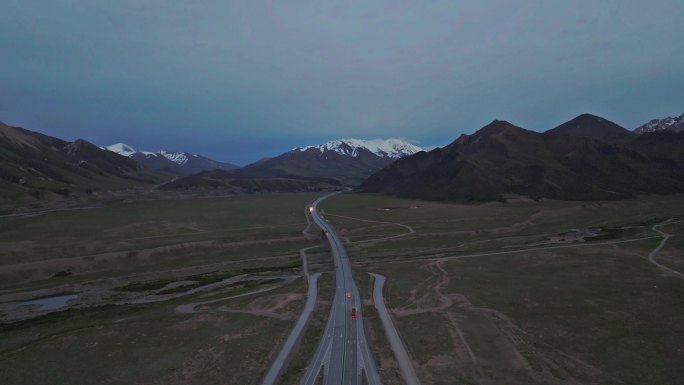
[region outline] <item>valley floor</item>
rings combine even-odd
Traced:
[[[646,197],[627,201],[593,202],[523,201],[477,205],[457,205],[397,199],[380,196],[348,194],[327,201],[324,207],[327,217],[345,237],[358,279],[365,283],[366,308],[372,312],[372,283],[367,271],[388,276],[384,296],[422,384],[677,384],[684,375],[684,327],[684,279],[671,271],[684,271],[684,223],[677,218],[684,218],[684,196]],[[368,321],[387,383],[401,384],[398,369],[379,324]],[[666,234],[670,235],[660,252],[650,262],[649,255],[663,240]]]
[[[675,273],[684,271],[684,196],[651,196],[632,200],[604,202],[514,201],[476,205],[447,204],[359,194],[342,194],[325,201],[322,212],[343,237],[362,296],[365,325],[385,384],[404,383],[374,304],[372,272],[386,276],[384,299],[422,384],[677,384],[684,375],[684,303],[684,280]],[[318,299],[312,318],[281,379],[281,384],[297,384],[323,330],[333,288],[332,261],[318,230],[308,225],[303,209],[316,193],[118,202],[83,210],[46,211],[33,216],[7,216],[0,219],[0,383],[27,384],[109,383],[114,384],[256,384],[262,378],[304,305],[307,290],[300,250],[305,249],[309,272],[321,274]],[[30,301],[36,299],[58,307],[52,311]]]
[[[32,214],[0,217],[0,384],[71,384],[75,383],[146,384],[194,384],[257,383],[269,366],[281,341],[287,336],[306,300],[306,282],[302,277],[302,262],[299,249],[321,245],[317,237],[305,236],[302,232],[307,226],[303,208],[316,194],[278,194],[212,198],[125,201],[106,204],[84,210],[45,210]],[[311,268],[326,270],[329,263],[323,253],[312,249],[310,260]],[[324,292],[329,292],[330,279],[325,275],[318,281]]]

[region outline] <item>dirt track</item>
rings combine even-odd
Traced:
[[[660,234],[663,238],[661,242],[648,256],[648,260],[666,273],[684,279],[684,274],[680,272],[666,266],[656,260],[660,252],[667,242],[672,235],[664,232],[659,229],[660,227],[682,222],[681,220],[677,221],[670,219],[666,221],[653,226],[652,229]]]

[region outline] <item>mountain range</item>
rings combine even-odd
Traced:
[[[217,161],[206,157],[185,152],[176,152],[163,150],[155,152],[147,151],[140,151],[122,142],[102,148],[133,159],[151,170],[162,171],[178,175],[188,175],[203,171],[216,169],[229,170],[233,170],[239,168],[239,166],[229,163]]]
[[[357,185],[377,171],[400,158],[420,152],[422,149],[405,139],[393,138],[385,140],[377,139],[373,140],[345,139],[335,140],[319,145],[299,147],[275,157],[263,159],[237,170],[236,173],[242,175],[280,177],[298,177],[331,178],[348,185]]]
[[[654,119],[636,129],[634,133],[641,134],[651,132],[661,131],[668,130],[666,131],[680,132],[684,131],[684,113],[678,117],[668,117],[661,119]]]
[[[123,189],[156,183],[160,181],[159,176],[144,169],[138,162],[111,152],[102,150],[93,144],[81,139],[70,142],[29,130],[0,123],[0,200],[21,200],[29,196],[38,199],[48,199],[52,197],[76,194],[88,194],[113,188]]]
[[[526,130],[504,121],[495,121],[471,135],[463,135],[447,146],[426,151],[404,139],[371,140],[341,139],[313,146],[298,147],[277,156],[263,159],[242,168],[185,152],[157,151],[140,151],[122,143],[101,148],[81,139],[72,142],[0,123],[0,202],[26,196],[41,199],[132,189],[149,191],[155,184],[162,190],[240,193],[291,191],[313,191],[359,185],[361,191],[386,193],[417,198],[464,201],[500,200],[513,195],[540,198],[582,200],[627,198],[642,193],[671,193],[684,191],[684,117],[655,119],[632,132],[598,116],[584,114],[543,133]]]
[[[396,161],[363,182],[359,187],[360,191],[385,193],[405,197],[454,201],[476,201],[501,200],[511,196],[573,200],[592,200],[628,198],[642,193],[667,193],[684,192],[684,133],[669,130],[637,135],[600,117],[585,114],[543,133],[526,130],[505,121],[496,120],[471,135],[463,135],[443,148],[415,154]]]

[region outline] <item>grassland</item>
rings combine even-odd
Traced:
[[[284,339],[292,325],[293,315],[298,313],[303,301],[288,304],[283,310],[285,319],[248,313],[252,310],[250,304],[265,300],[263,296],[235,301],[227,300],[216,306],[191,314],[175,314],[173,307],[192,298],[149,305],[125,306],[110,306],[82,309],[74,309],[2,327],[0,331],[3,337],[0,344],[0,380],[6,384],[71,384],[75,383],[148,384],[224,384],[229,377],[235,383],[256,383],[269,364],[278,342]],[[303,284],[301,279],[291,285],[268,293],[271,299],[296,294],[302,299]]]
[[[301,236],[307,224],[302,210],[315,194],[277,194],[219,198],[116,202],[94,209],[48,212],[35,216],[0,218],[0,318],[0,384],[66,384],[79,383],[144,384],[190,384],[257,383],[298,316],[305,299],[306,285],[301,276],[299,249],[318,244]],[[51,313],[24,309],[15,301],[63,292],[76,292],[79,296],[67,310]],[[201,303],[192,311],[178,309],[192,303]],[[309,335],[302,346],[307,347],[316,336]],[[68,272],[64,276],[54,277],[60,271]]]
[[[663,240],[651,227],[669,218],[684,218],[684,196],[653,196],[624,201],[596,202],[523,201],[477,205],[455,205],[407,200],[373,195],[345,194],[324,202],[325,215],[347,239],[348,252],[358,274],[369,270],[387,275],[385,297],[423,384],[678,384],[684,376],[684,326],[684,280],[666,275],[645,257]],[[682,266],[684,227],[679,223],[660,228],[671,235],[658,260],[674,268]]]
[[[4,218],[0,223],[0,241],[5,249],[15,242],[34,242],[38,239],[40,244],[27,250],[21,250],[21,261],[50,259],[58,257],[149,248],[184,242],[220,239],[233,241],[256,239],[299,234],[306,223],[301,209],[313,195],[306,194],[276,195],[262,195],[216,198],[121,202],[115,202],[101,208],[88,210],[60,211],[32,217]],[[11,255],[3,254],[2,264],[12,263]]]
[[[50,285],[54,274],[68,269],[75,276],[89,275],[89,279],[120,275],[124,272],[133,272],[142,268],[166,270],[195,265],[289,255],[296,259],[298,249],[311,243],[302,238],[301,231],[307,225],[301,210],[313,194],[282,194],[238,197],[125,202],[113,203],[104,207],[87,210],[50,212],[39,216],[0,218],[0,285],[7,288],[47,279],[42,285]],[[63,279],[71,283],[74,279]]]
[[[424,384],[677,384],[684,375],[684,304],[684,280],[664,274],[646,257],[663,239],[652,227],[670,218],[684,218],[684,196],[671,196],[607,202],[516,201],[478,205],[456,205],[399,199],[373,195],[345,194],[326,200],[322,208],[345,240],[364,302],[364,320],[385,384],[401,383],[397,367],[372,304],[370,270],[388,276],[384,296]],[[23,384],[55,383],[172,384],[257,383],[299,313],[307,290],[300,274],[299,249],[319,244],[301,235],[306,225],[302,210],[313,194],[278,195],[111,203],[100,209],[49,212],[35,217],[0,217],[0,307],[0,317],[9,318],[7,302],[57,293],[78,292],[79,297],[68,310],[0,324],[0,383]],[[332,291],[331,260],[323,247],[309,253],[310,270],[321,272],[319,304],[283,378],[283,383],[296,383],[324,327]],[[684,266],[684,227],[681,222],[659,227],[671,236],[657,260],[677,270]],[[194,312],[179,312],[180,305],[196,304]]]

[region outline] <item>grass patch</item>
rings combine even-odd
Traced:
[[[228,376],[239,383],[256,383],[268,366],[278,344],[291,328],[292,322],[246,314],[209,311],[185,315],[175,315],[172,310],[176,305],[192,301],[192,297],[162,303],[131,306],[105,306],[94,308],[73,309],[11,324],[0,325],[0,358],[3,381],[14,384],[39,384],[49,375],[51,384],[71,384],[76,376],[84,383],[103,383],[126,384],[134,383],[167,384],[172,383],[223,384]],[[269,293],[302,291],[304,285],[298,284],[277,289]],[[231,292],[231,296],[254,289],[245,287]],[[255,284],[275,283],[276,278],[263,280]],[[197,299],[206,300],[210,297],[193,296]],[[40,364],[41,370],[30,370]]]
[[[566,250],[562,253],[534,253],[522,258],[496,258],[458,261],[448,265],[453,275],[451,290],[468,296],[475,305],[494,308],[508,315],[523,329],[533,333],[537,344],[549,346],[582,358],[628,384],[656,384],[675,383],[684,373],[684,369],[679,363],[683,353],[677,347],[684,346],[684,309],[680,299],[684,297],[684,284],[679,279],[662,277],[653,266],[640,258],[623,256],[629,250],[597,249]],[[641,248],[641,253],[647,253],[657,242],[649,242]]]
[[[132,282],[120,287],[114,290],[120,291],[131,292],[137,292],[155,290],[160,289],[177,280],[174,279],[166,279],[162,280],[158,280],[145,282]]]
[[[302,209],[314,194],[276,194],[206,199],[186,199],[136,202],[128,203],[116,202],[99,209],[70,211],[57,211],[34,217],[12,217],[0,219],[0,242],[7,251],[0,260],[0,264],[98,254],[98,253],[131,251],[206,240],[229,242],[266,239],[300,235],[306,224]],[[33,242],[39,234],[41,242]]]

